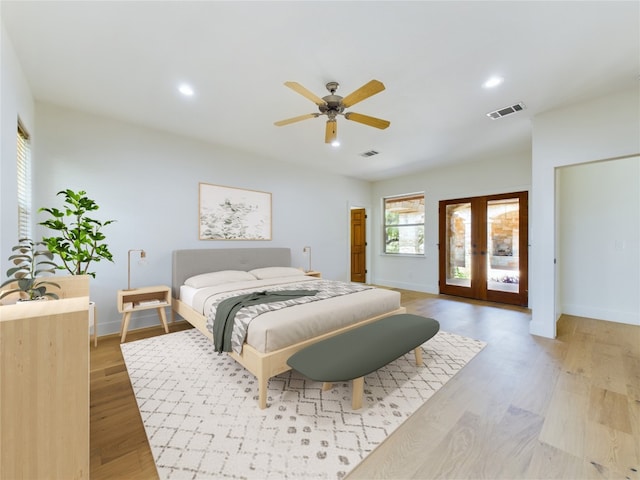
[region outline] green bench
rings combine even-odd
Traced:
[[[352,406],[354,410],[361,408],[364,389],[364,377],[414,349],[417,365],[422,365],[422,353],[420,346],[435,335],[439,330],[439,324],[436,320],[411,314],[398,314],[384,318],[315,343],[297,352],[286,361],[289,366],[311,380],[324,382],[323,390],[330,389],[332,383],[352,380]]]

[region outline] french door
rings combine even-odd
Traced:
[[[440,201],[439,216],[439,285],[440,293],[496,302],[527,306],[528,302],[528,199],[527,192],[513,193]]]

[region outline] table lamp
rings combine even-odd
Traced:
[[[131,270],[131,254],[134,252],[139,252],[140,254],[140,258],[142,259],[146,258],[146,252],[142,249],[133,249],[128,251],[128,285],[127,290],[131,290],[130,282]]]

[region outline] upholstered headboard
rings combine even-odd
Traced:
[[[199,274],[224,270],[240,270],[247,271],[257,268],[276,266],[291,267],[291,253],[289,248],[224,248],[220,249],[190,249],[173,251],[172,266],[172,293],[174,298],[178,298],[180,287],[187,278]]]

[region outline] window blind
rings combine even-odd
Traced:
[[[18,217],[18,229],[19,239],[26,238],[31,238],[31,170],[30,147],[29,136],[19,120],[18,122],[17,133],[17,183]]]

